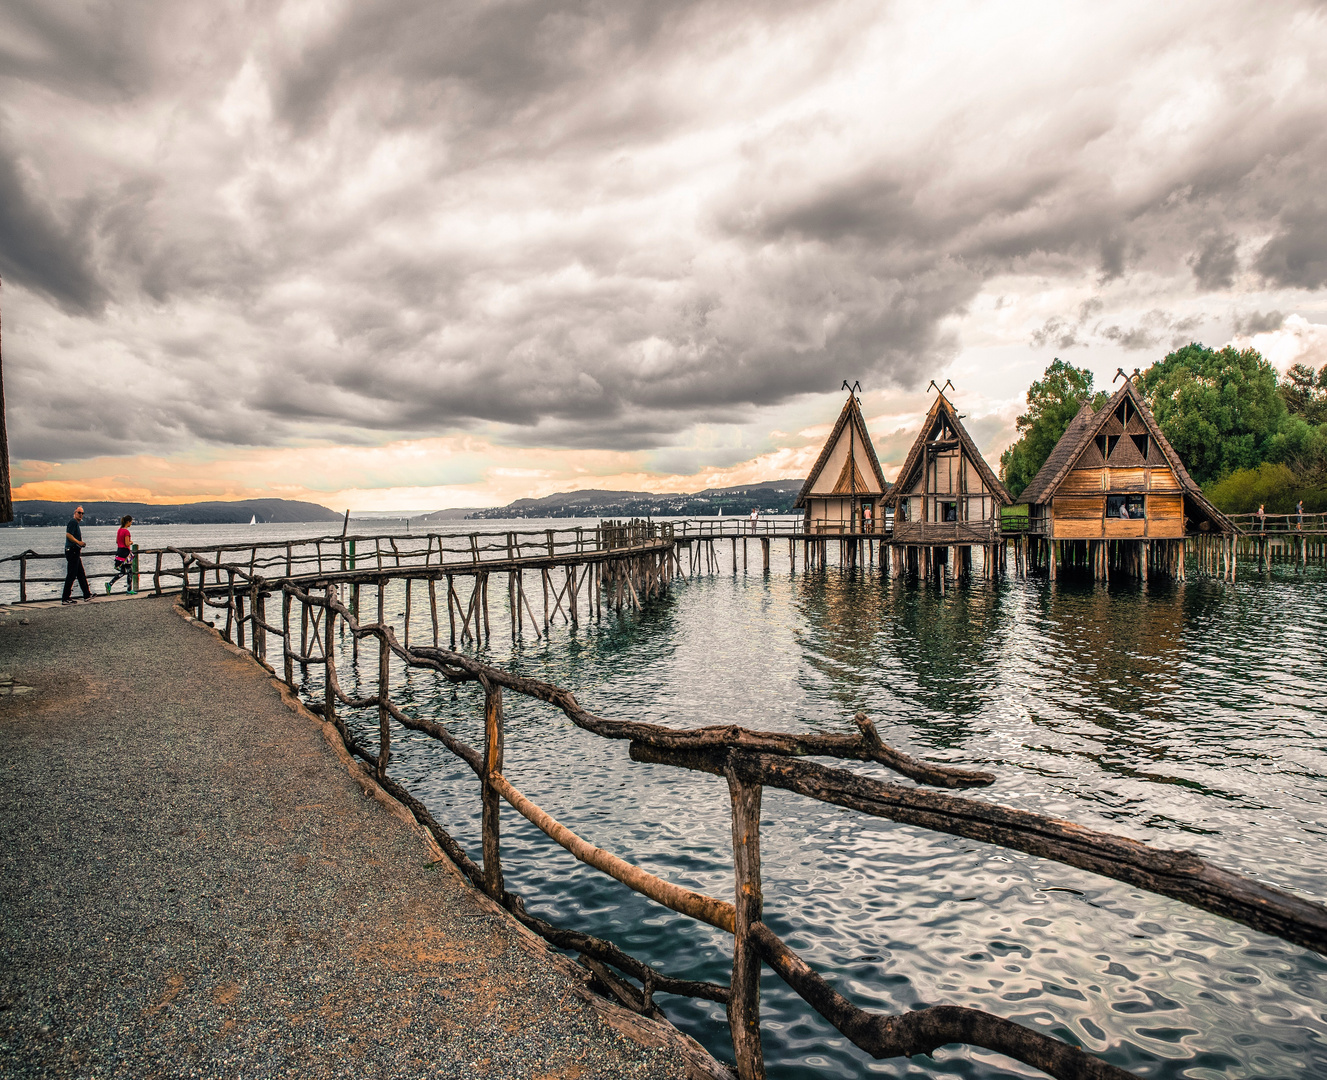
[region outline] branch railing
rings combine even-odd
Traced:
[[[904,785],[802,759],[813,756],[878,763],[921,784],[952,789],[990,785],[993,774],[919,760],[886,745],[865,713],[856,714],[856,734],[785,734],[730,725],[683,730],[601,717],[584,708],[570,691],[551,683],[514,674],[450,649],[404,646],[386,621],[361,622],[340,597],[338,582],[327,581],[323,592],[240,572],[240,589],[231,584],[219,600],[199,590],[200,607],[226,608],[225,635],[246,648],[270,671],[265,638],[274,634],[282,641],[283,681],[297,691],[294,666],[323,668],[322,700],[309,702],[387,791],[410,809],[469,880],[524,925],[558,947],[577,953],[601,991],[636,1013],[659,1017],[655,993],[680,994],[726,1005],[740,1080],[763,1078],[758,974],[763,963],[853,1044],[877,1059],[930,1053],[948,1043],[965,1043],[1009,1056],[1063,1080],[1123,1080],[1132,1074],[1026,1026],[973,1008],[939,1004],[898,1015],[874,1013],[853,1004],[790,948],[764,921],[759,832],[762,789],[773,787],[877,817],[1029,853],[1172,898],[1327,955],[1327,908],[1217,866],[1188,852],[1162,849],[1031,812]],[[551,705],[577,727],[603,738],[627,741],[630,759],[724,776],[729,793],[734,861],[734,901],[723,901],[669,882],[582,838],[525,796],[505,775],[503,691]],[[733,962],[729,986],[663,974],[604,939],[553,925],[528,913],[521,897],[506,890],[501,865],[501,800],[579,860],[661,905],[734,936]],[[477,863],[440,825],[422,802],[390,776],[393,723],[435,739],[473,770],[480,784],[482,855]],[[472,748],[436,719],[408,712],[391,699],[390,666],[393,659],[409,669],[431,670],[451,684],[476,683],[483,692],[484,747]],[[378,644],[378,688],[372,696],[351,696],[340,685],[335,648],[337,627]],[[377,746],[366,745],[350,730],[342,709],[377,711]],[[281,625],[267,622],[264,600],[280,590]],[[195,555],[203,571],[216,566]],[[296,648],[296,604],[301,630]]]

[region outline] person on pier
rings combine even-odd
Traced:
[[[64,552],[67,564],[67,570],[63,588],[62,603],[67,604],[76,603],[72,598],[72,590],[75,579],[79,583],[84,601],[92,599],[81,557],[81,552],[86,543],[81,536],[81,523],[85,512],[83,506],[78,506],[66,527],[65,548]]]
[[[126,514],[121,520],[116,539],[117,551],[114,562],[115,572],[111,579],[106,583],[105,590],[108,595],[111,591],[115,581],[124,576],[126,580],[126,593],[133,592],[131,538],[129,526],[133,521],[132,516]]]

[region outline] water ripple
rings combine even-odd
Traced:
[[[489,659],[569,686],[595,712],[677,726],[728,723],[783,730],[853,731],[852,713],[866,709],[889,742],[918,755],[993,769],[998,784],[971,795],[1202,854],[1221,865],[1318,899],[1327,898],[1326,581],[1314,568],[1229,586],[1203,581],[1164,585],[1001,582],[935,590],[832,569],[814,574],[727,576],[685,582],[643,616],[555,631],[550,642],[492,643]],[[1150,1078],[1327,1077],[1327,960],[1183,905],[1030,856],[853,814],[772,789],[765,794],[762,832],[767,922],[842,992],[861,1005],[892,1013],[942,1001],[981,1007],[1075,1043]],[[625,745],[588,736],[545,705],[508,699],[507,764],[513,782],[581,835],[677,883],[725,898],[732,890],[727,790],[720,778],[629,762]],[[726,981],[732,953],[726,936],[659,908],[578,863],[509,811],[502,825],[507,884],[541,917],[608,937],[670,974]],[[940,1049],[933,1060],[874,1062],[852,1047],[766,971],[762,984],[765,1047],[771,1077],[854,1076],[1001,1078],[1039,1075],[995,1055],[968,1048]],[[407,734],[397,742],[393,768],[470,851],[479,852],[477,780],[428,739]],[[400,695],[477,746],[483,737],[474,690],[441,688],[418,674],[396,677]],[[667,1015],[722,1057],[732,1054],[721,1006],[661,997]],[[353,717],[372,743],[376,716]],[[877,766],[853,762],[844,767],[884,775]]]

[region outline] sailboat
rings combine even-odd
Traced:
[[[253,515],[249,524],[252,526],[257,524],[256,515]]]

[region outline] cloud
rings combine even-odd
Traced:
[[[1318,204],[1300,206],[1283,214],[1280,221],[1281,229],[1260,251],[1256,260],[1256,267],[1266,280],[1278,286],[1318,289],[1327,283],[1327,208]]]
[[[1083,321],[1071,322],[1061,316],[1053,316],[1032,334],[1031,343],[1033,347],[1044,348],[1049,345],[1061,350],[1065,350],[1081,345],[1086,347],[1087,342],[1079,340],[1078,334]]]
[[[63,208],[63,215],[41,198],[17,151],[0,128],[0,274],[7,280],[46,295],[66,310],[86,314],[99,309],[106,295],[90,264],[90,216],[95,207],[91,198]]]
[[[1282,373],[1297,362],[1318,368],[1327,363],[1327,324],[1314,322],[1296,314],[1281,319],[1276,311],[1261,320],[1254,318],[1247,319],[1229,343],[1237,349],[1254,348]]]
[[[848,377],[899,394],[922,387],[984,334],[1058,350],[1161,350],[1194,329],[1203,292],[1258,292],[1258,306],[1293,312],[1296,291],[1327,285],[1327,238],[1318,188],[1327,157],[1327,102],[1312,72],[1327,43],[1325,20],[1297,3],[1162,6],[1123,2],[1084,10],[1010,3],[884,7],[859,0],[767,4],[514,2],[278,4],[225,9],[193,0],[64,7],[22,1],[0,14],[0,273],[5,274],[11,444],[17,457],[37,460],[214,454],[224,448],[352,447],[475,436],[512,449],[644,454],[697,471],[768,451],[743,441],[697,443],[700,428],[756,429],[773,411],[814,404]],[[973,305],[997,277],[1005,296],[989,313]]]
[[[1215,233],[1203,239],[1200,249],[1188,261],[1198,283],[1202,288],[1209,290],[1227,289],[1231,286],[1239,269],[1237,253],[1238,239],[1231,234]]]
[[[1061,351],[1076,347],[1087,348],[1107,342],[1130,352],[1155,349],[1168,339],[1172,348],[1183,344],[1191,332],[1204,323],[1205,317],[1199,314],[1180,317],[1163,310],[1154,308],[1142,314],[1135,326],[1124,326],[1093,319],[1105,309],[1101,297],[1091,297],[1078,305],[1076,317],[1052,316],[1031,333],[1030,345],[1034,348],[1053,347]]]
[[[1281,312],[1274,309],[1265,313],[1254,311],[1235,320],[1235,328],[1237,333],[1251,336],[1272,331],[1279,330],[1285,322],[1285,315]]]

